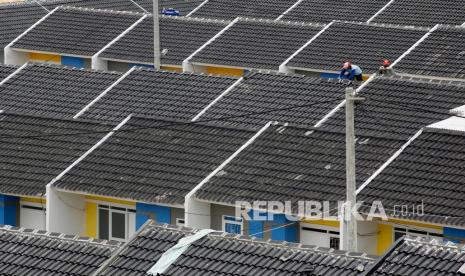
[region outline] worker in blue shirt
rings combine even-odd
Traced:
[[[349,63],[351,62],[345,62],[342,69],[340,72],[339,79],[347,79],[351,81],[355,80],[354,79],[358,81],[362,81],[363,79],[362,73],[363,75],[363,73],[360,67],[356,65]]]

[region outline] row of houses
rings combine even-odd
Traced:
[[[1,223],[11,225],[126,242],[149,218],[160,222],[246,234],[266,239],[283,240],[336,248],[340,240],[338,219],[291,221],[285,213],[275,214],[269,221],[249,220],[235,215],[235,201],[296,201],[309,200],[336,202],[343,199],[345,191],[344,156],[344,85],[330,80],[298,75],[254,72],[240,79],[199,74],[168,72],[134,68],[126,73],[95,71],[41,64],[27,64],[21,67],[3,66],[1,72],[5,78],[0,83],[0,109],[4,110],[1,118],[3,158]],[[391,219],[360,223],[359,249],[374,254],[381,254],[400,237],[407,234],[459,241],[464,237],[460,181],[463,145],[463,119],[452,117],[449,111],[464,104],[463,83],[400,77],[374,77],[358,88],[357,94],[367,99],[356,107],[357,134],[357,177],[359,198],[368,204],[381,199]],[[412,211],[400,216],[394,210],[399,204],[424,207],[425,216],[416,216]],[[258,210],[271,215],[272,210]],[[298,215],[295,209],[289,215]]]
[[[354,275],[372,276],[385,275],[413,275],[418,272],[422,275],[463,275],[465,266],[463,262],[465,251],[463,247],[452,243],[442,243],[427,238],[402,238],[384,255],[379,258],[369,255],[285,242],[263,241],[245,236],[229,234],[219,231],[207,232],[185,227],[157,224],[152,221],[147,221],[128,243],[109,242],[70,235],[20,228],[0,227],[0,239],[2,257],[1,270],[6,275],[108,275],[189,275],[193,274],[212,275],[334,275]],[[174,255],[172,249],[177,248],[182,254]]]
[[[367,77],[377,71],[383,59],[389,59],[398,73],[408,76],[427,76],[441,78],[463,78],[462,50],[464,26],[435,25],[431,27],[420,27],[361,22],[333,21],[329,23],[306,23],[280,20],[239,18],[218,20],[190,17],[161,17],[160,25],[161,57],[162,68],[166,70],[238,76],[243,76],[252,70],[267,70],[327,77],[335,77],[343,61],[350,60],[362,67]],[[4,49],[4,62],[8,64],[21,65],[28,61],[48,62],[83,68],[126,72],[133,66],[153,67],[153,19],[150,14],[124,11],[97,10],[88,8],[56,7],[15,38],[10,39]]]

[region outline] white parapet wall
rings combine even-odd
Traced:
[[[68,234],[81,235],[85,235],[85,223],[86,219],[85,204],[86,203],[85,196],[77,194],[59,191],[49,185],[47,187],[47,201],[46,230],[50,232],[56,232]]]
[[[108,69],[108,61],[102,59],[96,55],[93,55],[91,61],[91,68],[95,70],[100,70],[107,71]]]
[[[15,50],[8,46],[7,45],[4,49],[4,63],[10,65],[22,65],[28,62],[29,58],[29,53],[27,52],[19,51]]]
[[[357,229],[358,231],[357,243],[357,247],[359,252],[364,252],[368,254],[375,255],[377,254],[377,243],[378,223],[375,219],[372,221],[358,221]]]
[[[211,229],[211,204],[204,202],[198,201],[191,196],[186,198],[185,205],[185,225],[189,227],[200,229]]]

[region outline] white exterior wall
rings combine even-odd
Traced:
[[[23,228],[31,229],[46,230],[46,210],[41,210],[21,207],[24,205],[39,208],[45,208],[45,204],[36,203],[28,202],[20,202],[20,213],[19,226]]]
[[[102,70],[107,71],[108,69],[108,61],[102,59],[95,55],[94,55],[91,60],[91,68],[95,70]]]
[[[49,185],[47,187],[47,221],[46,230],[52,232],[56,232],[79,235],[84,235],[85,229],[85,202],[86,204],[85,196],[81,195],[57,191],[57,190]]]
[[[359,221],[357,226],[358,228],[358,236],[357,240],[358,244],[357,247],[359,252],[364,252],[368,254],[377,255],[377,249],[378,227],[378,223],[374,221]]]
[[[186,197],[185,206],[185,226],[200,229],[211,229],[211,204],[203,202],[198,201],[191,197]]]
[[[4,48],[4,62],[5,64],[14,65],[22,65],[28,62],[29,58],[29,53],[20,51],[13,50],[8,46]]]

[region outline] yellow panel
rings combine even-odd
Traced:
[[[334,227],[339,228],[339,221],[321,220],[303,220],[304,223],[306,223],[325,226],[331,227]]]
[[[410,226],[414,226],[418,227],[427,228],[438,230],[443,230],[443,227],[441,226],[428,224],[416,222],[414,221],[403,220],[393,219],[389,219],[389,222],[402,225]]]
[[[364,81],[368,80],[370,76],[368,75],[362,75],[363,81]]]
[[[97,196],[86,196],[87,199],[99,201],[104,201],[119,204],[127,205],[131,206],[135,206],[136,204],[136,202],[123,200],[112,198]]]
[[[161,70],[170,71],[177,72],[181,73],[183,71],[182,68],[183,67],[179,67],[165,66],[161,66],[160,68]]]
[[[31,52],[30,54],[29,52],[29,59],[32,61],[39,61],[43,62],[56,63],[60,64],[61,62],[61,56],[57,55],[43,54],[39,53],[35,53]]]
[[[21,197],[21,201],[25,202],[29,202],[42,204],[46,204],[46,199],[41,198],[29,197]]]
[[[97,238],[97,204],[92,202],[86,202],[86,208],[85,206],[86,214],[86,218],[85,235],[89,237],[96,238]]]
[[[244,70],[242,69],[225,68],[219,67],[207,67],[207,73],[209,74],[222,75],[229,76],[233,76],[240,77],[244,75]]]
[[[392,245],[393,243],[393,227],[392,225],[384,224],[378,224],[378,228],[377,247],[377,254],[380,255],[384,254]]]

